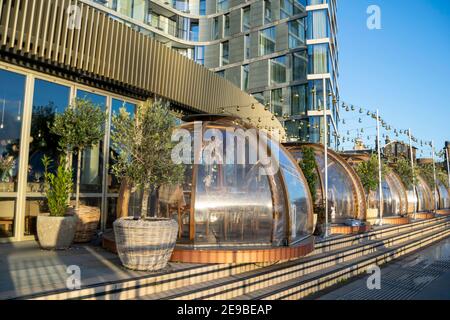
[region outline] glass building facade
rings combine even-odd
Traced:
[[[205,66],[243,90],[251,94],[284,124],[287,141],[294,141],[320,143],[324,141],[325,125],[328,126],[328,142],[330,147],[337,147],[339,109],[337,15],[337,0],[259,0],[255,1],[235,0],[190,0],[174,1],[152,0],[116,0],[112,1],[96,0],[82,0],[91,3],[97,3],[99,8],[118,18],[131,23],[140,31],[162,42],[167,46]],[[326,106],[328,112],[325,122],[323,110]]]

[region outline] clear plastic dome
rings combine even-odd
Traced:
[[[392,171],[389,171],[385,176],[382,181],[383,201],[383,216],[385,217],[402,215],[407,213],[408,202],[407,193],[405,188],[398,175]],[[379,193],[378,189],[376,193],[372,193],[370,201],[371,207],[375,208],[379,208]]]
[[[299,167],[284,148],[269,137],[267,143],[258,138],[258,144],[253,144],[245,140],[245,159],[237,158],[238,151],[242,151],[242,146],[237,143],[235,131],[248,129],[235,119],[208,116],[192,119],[197,122],[188,122],[178,127],[190,133],[192,138],[199,128],[203,134],[202,144],[197,148],[192,148],[192,159],[200,160],[187,166],[184,183],[181,191],[183,207],[178,209],[179,233],[179,243],[193,244],[210,247],[233,245],[257,246],[262,245],[280,246],[295,243],[312,235],[313,229],[313,218],[311,198],[306,181]],[[258,155],[258,146],[265,148],[279,166],[279,170],[272,174],[270,166],[264,166],[262,160],[250,161],[253,155]],[[206,162],[205,151],[211,150],[212,136],[222,136],[223,152]],[[233,159],[232,163],[223,160],[229,157]],[[274,147],[280,151],[275,153]]]
[[[333,151],[328,150],[328,190],[329,214],[331,218],[331,223],[341,223],[348,219],[365,219],[365,201],[363,188],[353,168],[341,157]],[[288,143],[284,146],[293,154],[298,163],[302,158],[302,147],[311,147],[314,151],[320,179],[319,185],[317,189],[318,199],[318,203],[323,202],[323,196],[325,172],[325,167],[324,150],[321,145]]]
[[[450,198],[449,189],[446,188],[446,187],[442,181],[438,180],[437,187],[438,192],[439,196],[439,209],[450,209]]]
[[[425,181],[421,176],[418,176],[418,179],[416,187],[417,197],[418,201],[417,212],[422,212],[429,211],[434,209],[434,201],[433,192]]]

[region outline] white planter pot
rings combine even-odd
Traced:
[[[120,260],[125,267],[133,270],[146,271],[157,271],[165,268],[171,256],[176,243],[178,228],[178,223],[174,220],[168,219],[150,218],[143,220],[135,220],[132,218],[121,218],[115,221],[113,225],[117,250]]]
[[[38,238],[40,246],[44,249],[51,250],[60,250],[67,249],[72,243],[74,238],[75,232],[76,222],[76,218],[72,216],[56,217],[41,215],[37,217],[37,230]]]

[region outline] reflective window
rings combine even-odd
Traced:
[[[198,64],[203,65],[205,60],[204,51],[205,47],[203,46],[196,46],[195,49],[195,60]]]
[[[224,17],[224,37],[226,37],[230,35],[230,14],[225,14]]]
[[[260,55],[264,55],[271,54],[275,52],[275,43],[276,39],[275,34],[275,29],[276,28],[273,27],[262,30],[260,33],[259,46],[260,44]]]
[[[306,80],[307,78],[307,73],[308,59],[306,51],[302,51],[300,52],[295,53],[291,56],[293,57],[292,65],[293,63],[292,78],[293,81],[297,81]]]
[[[304,19],[298,19],[289,22],[289,48],[292,49],[305,45],[306,29],[305,31]]]
[[[250,39],[250,34],[248,34],[244,36],[244,59],[250,59],[250,50],[251,46]]]
[[[281,57],[274,58],[270,60],[271,82],[271,84],[276,84],[285,83],[286,81],[286,56],[279,56]]]
[[[304,115],[306,114],[307,96],[307,85],[301,85],[299,86],[295,86],[291,87],[291,115]]]
[[[272,14],[272,7],[271,0],[264,0],[264,13],[265,23],[269,23],[271,22],[273,17]]]
[[[275,116],[283,116],[284,106],[283,90],[281,88],[279,89],[275,89],[271,91],[271,101],[272,111]]]
[[[51,133],[49,127],[53,122],[56,114],[64,112],[70,101],[70,88],[65,86],[43,80],[37,79],[34,86],[33,107],[31,125],[31,136],[29,156],[28,179],[28,185],[27,192],[41,192],[41,184],[43,180],[44,169],[42,163],[42,158],[45,154],[52,159],[55,166],[51,169],[55,170],[56,163],[58,159],[58,145],[59,137]]]
[[[309,63],[309,74],[322,74],[329,73],[330,69],[328,65],[328,44],[319,44],[313,45],[308,47]]]
[[[319,39],[328,38],[328,14],[327,10],[316,10],[309,12],[308,36],[308,39]]]
[[[17,189],[19,166],[20,147],[24,100],[25,84],[26,78],[22,75],[4,70],[0,70],[0,173],[0,193],[6,194],[11,193],[11,196],[0,196],[0,238],[5,237],[10,237],[14,236],[15,217],[16,201],[14,193]]]
[[[111,166],[116,163],[115,159],[117,158],[118,154],[113,147],[112,142],[110,142],[109,159],[109,165],[107,181],[108,189],[108,193],[118,193],[120,186],[118,179],[113,175],[111,170]],[[136,105],[128,102],[116,99],[112,99],[112,116],[117,115],[123,106],[133,119],[136,111]],[[111,121],[111,131],[113,130]]]
[[[225,11],[229,9],[229,0],[217,0],[217,11],[220,12]]]
[[[44,155],[51,158],[52,163],[49,169],[52,172],[56,171],[59,160],[58,158],[61,153],[58,149],[59,136],[51,133],[49,126],[53,123],[55,115],[64,111],[70,102],[70,88],[65,86],[43,80],[36,79],[34,86],[33,104],[31,126],[28,166],[27,200],[26,202],[24,227],[24,235],[36,235],[36,226],[37,216],[41,213],[49,211],[44,200],[41,196],[33,195],[33,193],[43,193],[44,168],[42,163],[42,159]]]
[[[81,172],[80,191],[83,193],[99,193],[102,191],[103,161],[103,139],[97,146],[83,151],[82,165]],[[104,112],[106,108],[106,97],[104,96],[81,90],[77,90],[77,97],[83,99],[91,101],[94,104],[101,107]],[[74,172],[76,172],[77,161],[76,158],[79,155],[74,155],[73,160],[73,164]]]
[[[229,43],[228,41],[221,43],[222,51],[222,66],[227,65],[229,62]]]
[[[249,87],[249,65],[247,64],[242,66],[242,90],[247,91]]]
[[[250,6],[249,6],[242,9],[242,31],[244,32],[249,31],[251,27],[250,20]]]

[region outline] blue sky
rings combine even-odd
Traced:
[[[434,140],[438,149],[442,149],[445,140],[450,141],[450,49],[450,0],[338,0],[338,14],[340,53],[340,78],[341,100],[373,110],[379,107],[381,117],[397,129],[406,129],[410,126],[417,139]],[[369,5],[378,5],[381,10],[382,30],[368,30],[366,23],[368,16],[366,11]],[[358,124],[351,121],[354,116],[344,111],[341,116],[349,118],[346,126],[341,124],[341,129],[355,128]],[[429,150],[424,149],[423,157],[429,155]],[[367,129],[373,134],[374,129]]]

